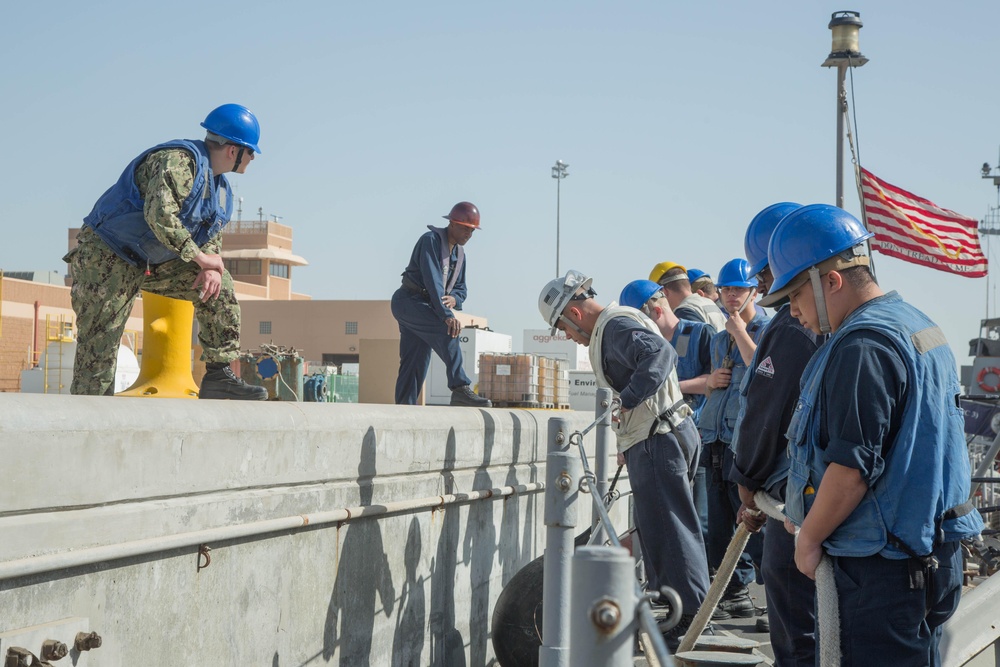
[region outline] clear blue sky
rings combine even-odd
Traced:
[[[555,274],[556,185],[549,170],[558,158],[570,163],[570,176],[562,182],[561,267],[592,273],[600,299],[611,300],[630,279],[644,278],[655,263],[668,259],[716,273],[725,260],[741,255],[744,227],[760,208],[779,200],[833,203],[835,155],[835,71],[819,67],[830,49],[829,14],[845,8],[862,12],[861,51],[872,61],[853,74],[862,162],[878,176],[952,209],[979,219],[998,196],[978,172],[982,162],[996,163],[1000,141],[996,71],[1000,2],[935,3],[887,0],[832,4],[809,2],[311,2],[146,3],[112,0],[98,3],[17,3],[6,8],[0,31],[1,120],[6,158],[0,164],[5,229],[0,269],[65,270],[66,236],[137,152],[165,139],[203,136],[198,123],[220,103],[240,102],[260,118],[262,154],[236,183],[248,219],[259,209],[294,228],[296,251],[312,263],[294,271],[294,288],[319,299],[388,299],[417,237],[460,199],[474,201],[482,212],[482,228],[468,245],[469,312],[488,316],[494,329],[510,333],[519,348],[522,329],[542,327],[535,305],[540,287]],[[986,281],[956,277],[877,256],[882,286],[897,289],[943,326],[961,363],[986,309]],[[847,209],[860,211],[848,170]]]

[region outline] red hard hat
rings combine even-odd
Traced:
[[[450,221],[472,228],[480,229],[480,214],[477,207],[473,204],[469,202],[460,202],[455,204],[448,215],[442,217]]]

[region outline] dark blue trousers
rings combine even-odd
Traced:
[[[727,480],[726,475],[734,462],[734,454],[727,444],[719,442],[704,444],[703,462],[707,465],[707,477],[708,535],[706,545],[709,566],[718,569],[735,532],[737,513],[741,505],[736,484]],[[762,535],[752,534],[738,562],[730,583],[732,589],[745,587],[756,579],[754,563],[760,564],[763,550]]]
[[[763,556],[761,569],[764,581],[770,627],[770,637],[775,657],[775,665],[782,667],[816,667],[815,612],[815,583],[798,570],[794,561],[794,536],[785,530],[783,522],[768,517],[763,539]]]
[[[832,557],[840,608],[841,628],[842,665],[849,667],[881,667],[890,663],[894,667],[936,667],[940,665],[939,646],[943,624],[954,612],[960,600],[962,580],[962,556],[959,542],[948,542],[935,548],[934,553],[939,561],[939,568],[930,576],[927,589],[910,590],[910,560],[890,560],[878,555],[866,557]]]
[[[400,367],[395,390],[395,404],[415,405],[428,371],[432,351],[438,355],[445,364],[449,389],[472,384],[464,371],[459,339],[451,337],[448,333],[446,324],[438,316],[425,298],[400,288],[393,295],[391,302],[391,311],[398,323],[400,332]]]
[[[655,435],[630,447],[624,452],[633,494],[633,514],[641,545],[649,589],[657,590],[662,586],[670,586],[680,595],[684,614],[695,614],[706,595],[708,587],[708,571],[698,518],[694,507],[691,488],[700,442],[697,431],[690,419],[677,426],[678,438],[672,433]]]

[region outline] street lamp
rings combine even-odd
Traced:
[[[859,31],[863,24],[860,18],[860,13],[855,11],[840,11],[833,13],[828,26],[832,32],[832,48],[822,67],[837,67],[838,74],[837,83],[837,138],[836,161],[836,205],[842,209],[844,205],[843,182],[843,152],[844,118],[847,108],[846,92],[844,86],[846,70],[850,67],[861,67],[869,61],[859,52]]]
[[[552,169],[551,177],[557,180],[557,215],[556,238],[556,277],[560,277],[559,264],[560,223],[560,192],[561,180],[569,175],[567,170],[569,165],[558,159]]]

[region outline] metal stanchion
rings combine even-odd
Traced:
[[[570,659],[573,667],[630,667],[633,663],[634,636],[637,630],[635,611],[637,603],[634,580],[634,560],[625,548],[588,546],[577,549],[572,565],[573,607],[571,614],[571,640]]]
[[[1000,453],[1000,433],[998,433],[991,444],[982,461],[973,474],[973,478],[980,478],[985,477],[992,468],[998,453]],[[973,482],[970,491],[970,499],[974,498],[981,485],[981,482]]]
[[[608,409],[612,400],[612,391],[607,388],[598,388],[596,394],[595,416],[599,420],[595,433],[595,485],[598,498],[605,499],[609,490],[609,469],[608,458],[612,451],[611,413]],[[609,537],[603,525],[599,526],[599,516],[595,513],[592,520],[592,528],[594,532],[591,540],[591,544],[604,544]]]
[[[546,541],[544,560],[543,622],[542,645],[539,649],[539,667],[569,667],[569,645],[571,574],[571,561],[574,550],[574,531],[577,521],[577,501],[579,494],[579,483],[582,476],[582,466],[577,454],[569,450],[570,432],[567,419],[554,418],[549,421],[546,467],[545,509]]]

